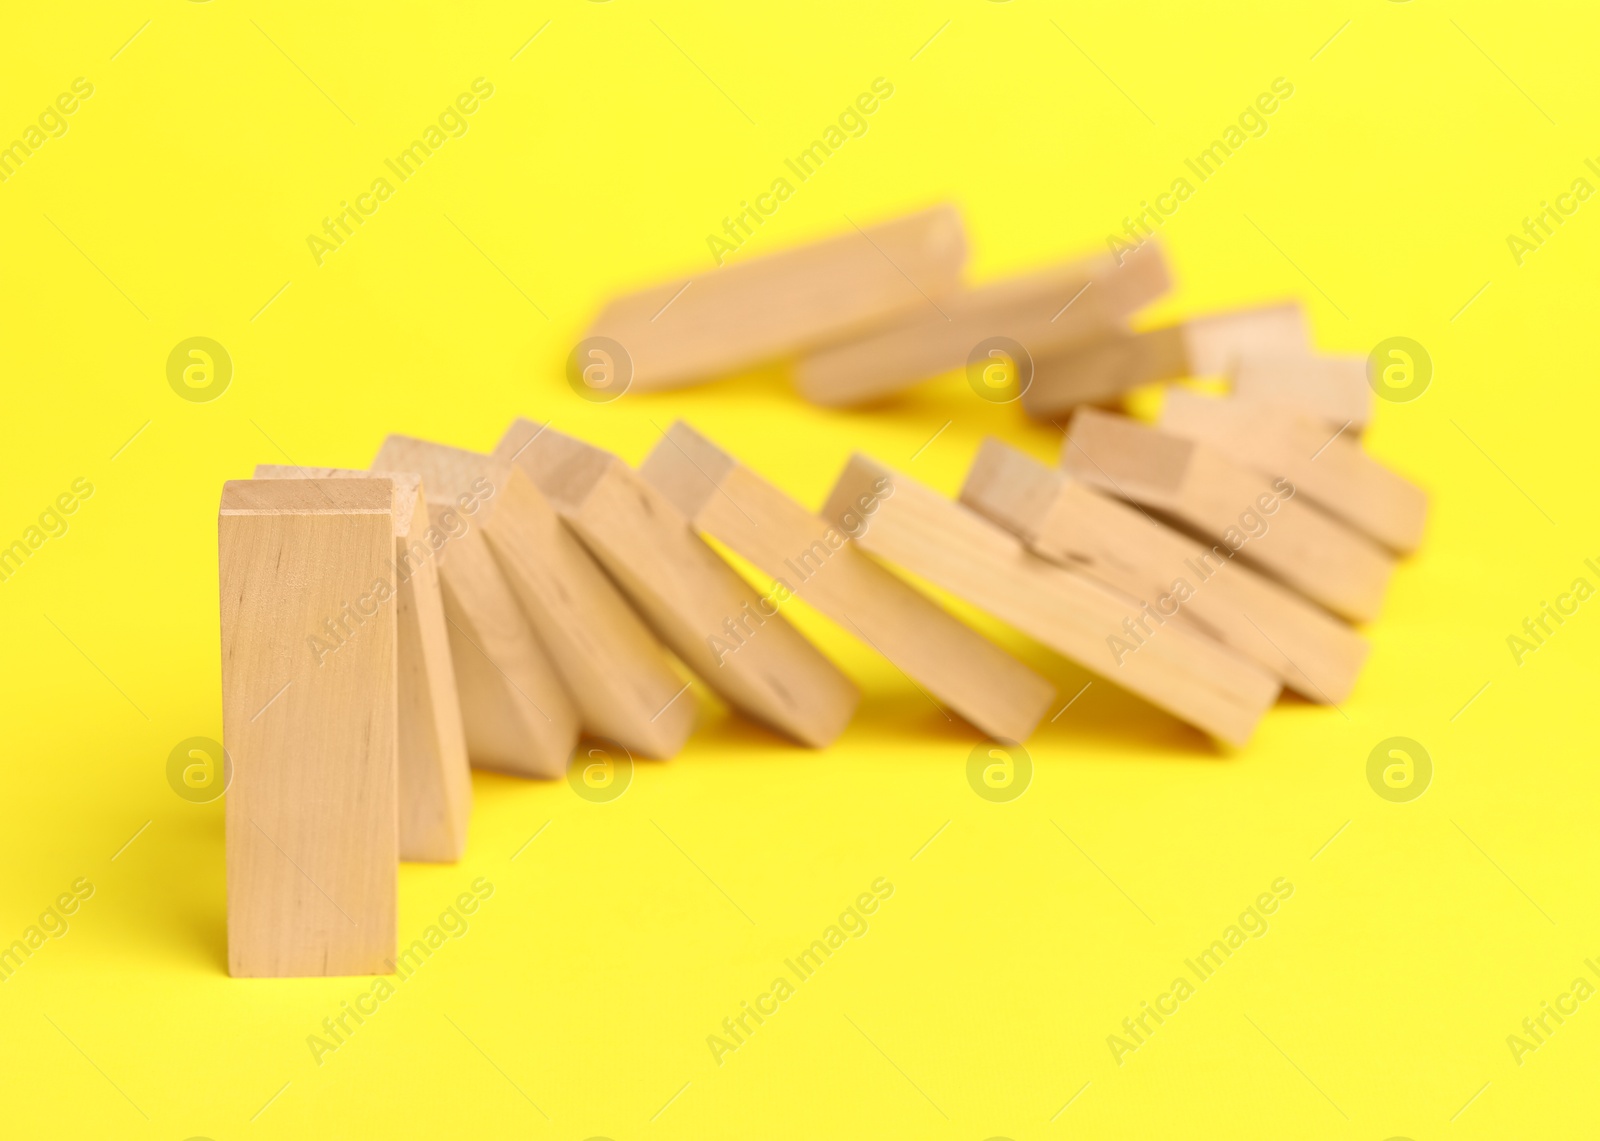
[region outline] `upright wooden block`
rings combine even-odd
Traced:
[[[1023,396],[1024,409],[1040,419],[1060,415],[1079,405],[1105,402],[1143,384],[1170,379],[1226,375],[1243,354],[1267,351],[1309,353],[1310,335],[1303,311],[1297,303],[1281,303],[1194,318],[1146,332],[1118,332],[1036,363],[1034,382]]]
[[[1426,493],[1367,454],[1354,433],[1328,428],[1325,422],[1288,407],[1238,399],[1213,399],[1180,388],[1168,392],[1159,424],[1163,431],[1208,445],[1265,474],[1287,477],[1302,493],[1332,515],[1395,551],[1408,554],[1419,546],[1427,512]]]
[[[1233,394],[1240,399],[1284,406],[1327,422],[1330,432],[1342,427],[1359,435],[1371,420],[1374,395],[1367,378],[1365,357],[1310,355],[1304,352],[1254,351],[1240,354],[1231,371]]]
[[[1234,561],[1227,545],[1207,546],[1153,520],[1134,507],[1113,498],[992,438],[984,442],[962,489],[960,501],[1017,535],[1035,552],[1053,562],[1088,575],[1229,646],[1311,701],[1338,703],[1348,698],[1368,651],[1367,643],[1359,634],[1312,603]]]
[[[236,976],[290,976],[388,973],[397,945],[397,693],[395,608],[376,604],[337,654],[320,656],[311,645],[326,621],[373,601],[394,549],[393,486],[389,480],[234,480],[225,485],[218,517],[224,743],[234,767],[226,802],[229,971]]]
[[[1265,477],[1208,448],[1123,417],[1084,407],[1073,416],[1062,451],[1061,466],[1080,479],[1160,514],[1210,540],[1225,542],[1240,558],[1284,582],[1335,613],[1355,622],[1375,619],[1394,564],[1390,555],[1364,536],[1348,528],[1298,496],[1292,481]]]
[[[855,686],[783,618],[775,603],[761,597],[691,529],[683,515],[659,492],[614,455],[547,428],[518,419],[501,440],[495,456],[514,463],[528,474],[622,589],[654,630],[700,678],[739,711],[805,744],[821,748],[836,738],[846,725],[858,699]]]
[[[438,461],[436,445],[402,436],[389,436],[373,462],[376,469],[420,472],[430,519],[430,545],[434,545],[469,757],[473,766],[552,780],[563,774],[578,736],[578,716],[572,701],[506,581],[483,534],[479,516],[503,487],[482,475],[461,480],[462,473]]]
[[[350,469],[304,468],[286,465],[257,465],[255,479],[389,479],[394,487],[394,554],[382,579],[392,598],[396,616],[399,708],[398,737],[399,830],[400,858],[407,862],[455,862],[465,850],[471,803],[471,787],[466,745],[436,564],[427,537],[427,511],[419,474],[412,472],[368,472]],[[321,654],[338,653],[350,636],[354,618],[340,616],[329,620],[319,638]]]
[[[858,454],[851,459],[824,508],[823,517],[853,531],[861,548],[969,601],[1095,673],[1131,691],[1215,737],[1237,745],[1246,742],[1280,689],[1275,678],[1217,643],[1177,623],[1151,625],[1137,599],[1034,555],[1015,537],[983,517]],[[877,511],[869,516],[859,509],[860,501],[877,497]],[[879,489],[892,486],[892,496]]]
[[[852,333],[904,313],[930,306],[929,300],[955,289],[968,251],[958,211],[949,205],[938,207],[781,252],[750,258],[616,299],[602,311],[587,335],[610,338],[622,345],[632,362],[632,387],[641,390],[666,388],[704,381]]]
[[[955,294],[862,336],[817,349],[797,362],[795,382],[804,398],[822,405],[845,406],[880,400],[924,380],[966,366],[973,351],[989,338],[1006,337],[1021,344],[1037,364],[1045,355],[1120,328],[1130,314],[1161,295],[1171,284],[1164,259],[1156,243],[1147,243],[1133,253],[1117,258],[1101,255]]]
[[[922,689],[995,739],[1022,741],[1030,735],[1054,695],[1054,686],[853,547],[848,534],[813,514],[679,420],[640,465],[640,475],[673,503],[692,523],[772,577],[787,593],[800,597],[882,654]],[[856,506],[863,511],[875,510],[876,499]]]

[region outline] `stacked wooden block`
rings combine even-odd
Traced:
[[[955,211],[941,208],[614,301],[592,331],[626,353],[624,385],[642,390],[694,383],[768,360],[792,358],[801,394],[825,405],[865,404],[966,365],[976,345],[999,343],[1025,410],[1045,419],[1072,414],[1054,467],[992,438],[976,455],[957,503],[864,455],[852,456],[820,511],[799,503],[686,423],[675,423],[636,469],[601,448],[530,421],[512,423],[491,455],[391,435],[366,471],[267,467],[224,488],[219,522],[225,743],[235,768],[227,806],[230,971],[239,975],[382,973],[395,969],[397,860],[457,860],[465,847],[472,765],[540,779],[562,776],[581,737],[599,738],[636,756],[671,758],[694,730],[696,679],[741,714],[804,746],[824,748],[844,730],[857,704],[857,687],[783,615],[796,596],[896,666],[922,692],[993,740],[1024,741],[1056,702],[1055,687],[913,584],[927,581],[1223,742],[1242,745],[1285,685],[1312,702],[1339,703],[1351,692],[1368,647],[1351,624],[1375,618],[1394,560],[1419,542],[1426,503],[1420,491],[1367,456],[1358,441],[1371,404],[1361,362],[1314,355],[1299,308],[1282,304],[1133,332],[1128,319],[1168,287],[1158,249],[1091,259],[972,289],[961,283],[967,245]],[[1156,426],[1096,407],[1148,383],[1214,374],[1233,380],[1226,400],[1173,387]],[[728,548],[761,572],[760,588],[737,573],[706,539]]]

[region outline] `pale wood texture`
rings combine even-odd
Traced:
[[[1036,363],[1047,354],[1120,328],[1130,314],[1163,294],[1171,282],[1159,245],[1150,241],[1131,254],[1096,256],[952,294],[857,339],[820,348],[797,362],[795,382],[803,397],[817,404],[841,406],[880,400],[924,380],[965,367],[974,348],[991,337],[1004,336],[1021,344]]]
[[[1228,546],[1201,544],[1071,476],[992,438],[984,442],[961,491],[962,502],[1019,536],[1035,553],[1158,607],[1175,609],[1172,618],[1224,643],[1278,677],[1288,687],[1315,702],[1338,703],[1349,697],[1369,648],[1358,633],[1317,606],[1233,560]]]
[[[469,755],[472,766],[550,779],[563,775],[579,732],[577,710],[504,576],[484,536],[481,518],[504,487],[469,466],[453,461],[449,448],[394,434],[386,439],[373,463],[376,469],[420,472],[427,499],[431,545],[435,546],[450,644]]]
[[[607,336],[622,345],[632,362],[632,387],[642,390],[674,387],[708,380],[842,336],[921,307],[956,287],[967,255],[967,242],[958,212],[945,205],[777,253],[747,258],[615,299],[597,317],[587,336]]]
[[[1037,361],[1033,383],[1022,397],[1024,409],[1040,419],[1060,415],[1079,405],[1106,402],[1138,386],[1160,380],[1228,375],[1241,355],[1251,352],[1310,352],[1310,333],[1300,305],[1290,302],[1197,317],[1146,332],[1114,332],[1091,343]]]
[[[1030,735],[1055,694],[1053,685],[853,547],[848,533],[813,514],[682,421],[676,422],[639,467],[641,476],[668,498],[692,523],[882,654],[933,700],[946,705],[992,738],[1020,742]],[[857,505],[862,512],[876,509],[874,500]]]
[[[1376,618],[1393,566],[1392,556],[1371,540],[1335,520],[1296,494],[1292,482],[1263,476],[1206,447],[1124,417],[1084,407],[1073,416],[1062,451],[1060,466],[1080,479],[1162,515],[1212,541],[1235,547],[1239,558],[1283,582],[1342,617],[1357,622]]]
[[[414,472],[370,472],[353,469],[309,468],[286,465],[257,465],[255,479],[389,479],[394,487],[394,552],[384,579],[393,587],[396,612],[399,709],[399,836],[401,860],[421,862],[455,862],[465,850],[471,801],[469,765],[436,563],[426,539],[427,511],[420,475]],[[340,637],[338,627],[328,630],[330,640]]]
[[[1364,357],[1310,355],[1303,352],[1248,352],[1240,355],[1231,371],[1232,388],[1236,398],[1286,406],[1327,422],[1330,431],[1343,427],[1359,434],[1370,422],[1375,397],[1367,378],[1367,363]]]
[[[843,527],[848,515],[857,520],[855,540],[863,549],[966,600],[1090,670],[1225,742],[1242,746],[1279,693],[1279,684],[1267,672],[1217,643],[1173,622],[1153,628],[1137,642],[1132,631],[1142,614],[1137,599],[1033,554],[1014,536],[988,520],[866,457],[856,455],[849,461],[822,514]],[[866,518],[856,510],[861,497],[877,496],[877,511]],[[886,496],[879,490],[885,480],[894,492]]]
[[[769,613],[756,592],[696,534],[682,514],[659,492],[614,455],[545,427],[518,419],[503,438],[495,454],[525,471],[623,590],[654,630],[701,679],[739,711],[805,744],[821,748],[842,733],[857,703],[857,688],[775,610]]]
[[[1267,475],[1287,477],[1299,490],[1333,516],[1400,553],[1414,552],[1421,540],[1427,512],[1426,493],[1364,452],[1358,437],[1347,430],[1329,429],[1324,421],[1286,407],[1238,399],[1217,399],[1177,388],[1167,394],[1158,426],[1164,431],[1204,443]]]
[[[234,770],[225,801],[229,971],[237,977],[386,974],[397,945],[397,688],[395,611],[378,591],[394,549],[393,486],[388,479],[228,481],[218,513],[224,743]],[[311,645],[324,620],[343,614],[348,605],[361,615],[339,653],[319,655]]]

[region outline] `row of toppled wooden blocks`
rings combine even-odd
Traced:
[[[807,245],[728,265],[713,274],[670,282],[617,298],[601,311],[569,364],[569,380],[587,397],[609,400],[628,390],[657,390],[697,384],[778,359],[792,360],[795,384],[802,397],[825,406],[870,404],[962,367],[981,374],[982,346],[1016,357],[1005,374],[1030,416],[1057,418],[1084,404],[1108,402],[1141,385],[1189,377],[1228,376],[1237,396],[1304,410],[1359,431],[1369,422],[1373,397],[1362,356],[1314,355],[1306,318],[1297,303],[1284,302],[1201,316],[1135,333],[1129,318],[1168,291],[1172,282],[1161,249],[1151,240],[1130,251],[1076,259],[974,288],[963,281],[969,247],[959,213],[948,204]]]
[[[993,439],[982,445],[957,502],[865,456],[853,456],[821,511],[811,512],[685,423],[676,423],[637,469],[586,442],[519,419],[490,456],[391,435],[367,471],[266,467],[225,487],[219,517],[225,743],[234,771],[227,807],[230,971],[242,975],[352,974],[394,970],[397,860],[453,861],[465,848],[470,764],[533,777],[560,777],[583,733],[651,758],[672,757],[693,730],[696,703],[673,657],[737,711],[806,746],[824,747],[843,731],[857,703],[857,687],[785,619],[782,606],[796,596],[888,659],[937,702],[998,741],[1026,740],[1055,701],[1054,686],[889,568],[933,584],[1224,742],[1243,743],[1284,685],[1316,702],[1341,702],[1354,684],[1367,644],[1347,623],[1375,617],[1396,555],[1416,546],[1426,510],[1423,494],[1314,416],[1247,399],[1209,400],[1175,390],[1160,427],[1085,407],[1071,421],[1058,467],[1047,466]],[[775,582],[758,592],[704,538],[713,538]]]

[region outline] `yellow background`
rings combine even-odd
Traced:
[[[1592,717],[1600,602],[1590,602],[1519,668],[1505,639],[1600,556],[1592,491],[1594,277],[1600,203],[1587,204],[1519,267],[1505,239],[1600,156],[1590,9],[1437,3],[1074,6],[1028,0],[924,5],[267,4],[161,2],[7,6],[0,142],[17,136],[80,75],[95,92],[0,191],[4,235],[0,540],[9,544],[79,476],[96,492],[0,592],[7,793],[0,799],[0,939],[14,939],[78,876],[97,888],[71,924],[0,987],[0,1131],[9,1136],[243,1137],[1462,1137],[1593,1135],[1600,1004],[1591,1001],[1518,1066],[1505,1039],[1600,957]],[[1362,353],[1392,334],[1425,344],[1436,374],[1421,400],[1380,406],[1368,446],[1433,494],[1426,547],[1398,569],[1358,692],[1340,711],[1285,699],[1235,754],[1101,682],[1032,740],[1034,785],[1011,805],[979,800],[963,775],[976,734],[943,718],[892,668],[797,606],[791,613],[865,688],[860,715],[835,747],[809,753],[730,717],[697,688],[702,724],[681,757],[642,767],[620,801],[591,805],[567,787],[477,774],[470,846],[461,866],[401,868],[401,935],[409,942],[478,875],[496,889],[471,923],[320,1067],[305,1040],[370,980],[234,981],[225,975],[222,804],[185,804],[165,783],[166,755],[181,738],[220,735],[214,517],[221,484],[263,462],[363,466],[391,430],[487,450],[514,415],[542,418],[637,461],[680,415],[813,506],[854,448],[952,493],[981,437],[995,432],[1047,458],[1060,437],[948,377],[877,411],[827,412],[800,404],[777,369],[697,389],[587,405],[565,386],[563,360],[602,300],[621,289],[710,270],[706,239],[880,75],[896,92],[745,247],[741,258],[947,198],[966,211],[979,280],[1097,247],[1280,75],[1296,93],[1162,229],[1179,281],[1157,318],[1287,295],[1305,298],[1323,350]],[[720,1067],[705,1040],[880,875],[896,887],[870,925]],[[1296,886],[1273,920],[1136,1053],[1116,1065],[1105,1041],[1278,876]],[[469,124],[319,268],[305,239],[480,76],[496,88]],[[171,347],[198,334],[227,346],[237,374],[216,402],[180,401],[164,377]],[[1394,734],[1422,742],[1437,772],[1415,803],[1387,804],[1366,783],[1368,751]],[[1007,636],[1070,697],[1088,676]]]

